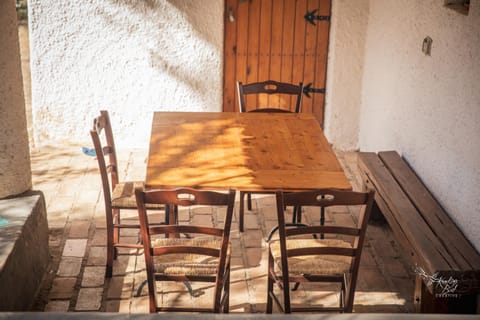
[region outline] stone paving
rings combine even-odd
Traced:
[[[121,253],[115,262],[112,279],[105,279],[106,236],[103,198],[96,159],[83,154],[80,146],[70,146],[56,145],[33,150],[31,154],[34,189],[43,191],[46,199],[50,236],[51,264],[38,298],[32,311],[62,312],[95,311],[130,313],[148,313],[148,298],[147,287],[143,288],[139,297],[135,297],[136,290],[146,277],[142,250],[121,249]],[[362,258],[355,299],[354,312],[413,312],[413,274],[388,226],[383,223],[371,223],[368,228],[366,245]],[[247,313],[261,313],[265,311],[266,295],[266,246],[265,239],[269,231],[276,223],[274,197],[255,195],[253,211],[246,211],[245,220],[246,232],[238,232],[238,205],[235,214],[231,238],[233,247],[230,308],[230,312]],[[211,303],[211,287],[200,284],[193,287],[203,293],[198,297],[191,297],[183,286],[172,284],[161,288],[165,293],[161,296],[162,302],[172,304],[207,305]],[[118,150],[121,178],[131,180],[144,180],[147,150]],[[326,286],[302,285],[292,298],[293,302],[333,304],[337,303],[339,297]],[[356,176],[356,153],[337,153],[355,190],[359,188]],[[327,213],[326,222],[333,224],[352,224],[356,222],[356,213],[347,207],[344,212]],[[180,222],[186,223],[190,220],[212,221],[211,213],[204,210],[190,212],[180,212]],[[136,230],[122,235],[134,242],[137,238]],[[308,222],[310,212],[304,215]],[[137,212],[132,211],[133,218]]]

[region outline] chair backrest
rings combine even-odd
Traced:
[[[279,82],[271,80],[247,84],[243,84],[242,82],[237,82],[237,89],[240,112],[247,112],[247,101],[245,95],[249,95],[254,94],[259,95],[263,94],[270,95],[279,95],[277,96],[289,95],[287,102],[282,104],[279,98],[272,106],[272,101],[270,97],[269,101],[270,105],[263,106],[259,99],[256,99],[255,108],[251,108],[249,111],[274,112],[283,112],[281,111],[300,113],[301,111],[301,105],[303,93],[303,83],[296,85],[288,83]],[[294,109],[291,109],[291,97],[295,99]],[[285,108],[281,107],[286,104]]]
[[[147,245],[151,244],[151,236],[157,234],[169,234],[194,233],[222,237],[222,249],[215,253],[218,257],[225,258],[219,254],[226,253],[229,238],[235,199],[235,191],[230,189],[228,193],[191,189],[193,188],[179,188],[172,190],[156,190],[144,191],[140,189],[135,190],[143,243]],[[219,206],[226,207],[223,227],[198,226],[190,224],[186,225],[175,224],[150,227],[148,217],[146,210],[146,204],[161,204],[166,205],[170,211],[178,210],[178,207],[186,207],[198,205]],[[191,248],[195,253],[200,253],[198,248]],[[211,251],[207,250],[201,253],[211,255]]]
[[[116,152],[112,129],[108,111],[102,109],[99,116],[96,117],[93,122],[93,127],[90,131],[95,150],[101,176],[104,196],[105,200],[105,205],[111,205],[111,192],[119,181],[118,174],[118,170]]]
[[[172,190],[156,190],[144,191],[140,189],[135,190],[143,245],[146,265],[149,289],[150,299],[155,291],[153,278],[154,270],[153,257],[168,254],[190,254],[205,255],[218,258],[218,265],[216,279],[215,302],[220,300],[221,289],[219,289],[224,281],[226,263],[235,198],[235,191],[230,189],[228,193],[193,189],[191,188],[181,188]],[[222,226],[202,226],[189,224],[185,225],[175,224],[156,226],[150,226],[146,209],[146,204],[163,204],[172,212],[182,207],[189,207],[199,205],[213,206],[226,208]],[[206,243],[186,245],[173,245],[169,247],[152,248],[152,236],[159,235],[164,235],[170,237],[178,236],[181,234],[193,234],[207,240],[209,236],[221,239],[219,248],[213,248]],[[157,303],[151,299],[151,310],[155,309],[152,305]]]
[[[351,264],[350,268],[351,278],[351,284],[350,289],[352,298],[358,273],[360,258],[362,250],[369,218],[373,203],[374,195],[374,191],[364,192],[344,191],[327,189],[302,192],[293,192],[285,193],[281,191],[276,192],[278,228],[282,261],[282,271],[284,279],[288,279],[288,266],[286,257],[313,255],[321,255],[351,257]],[[341,226],[313,225],[289,226],[285,223],[284,210],[285,206],[300,206],[303,208],[311,206],[317,207],[348,206],[361,206],[361,212],[359,216],[357,226]],[[341,238],[352,237],[353,241],[351,248],[340,246],[336,247],[330,243],[324,247],[306,247],[291,249],[287,249],[286,243],[286,239],[291,236],[314,235],[318,234],[335,235]],[[288,285],[288,281],[284,281],[286,286],[283,290],[289,290]],[[353,300],[346,302],[353,303]]]

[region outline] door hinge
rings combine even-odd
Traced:
[[[310,93],[321,93],[325,94],[326,92],[325,88],[312,88],[312,83],[310,83],[305,86],[304,85],[303,93],[309,98],[311,98]]]
[[[306,13],[304,17],[307,21],[313,25],[315,25],[315,21],[313,20],[326,21],[330,21],[330,16],[326,16],[316,15],[314,14],[319,10],[317,9],[314,10]]]

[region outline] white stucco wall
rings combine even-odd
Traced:
[[[354,150],[358,148],[359,121],[361,106],[361,96],[364,56],[369,8],[369,0],[333,0],[327,72],[326,97],[324,128],[327,137],[337,150]]]
[[[414,169],[476,247],[480,251],[480,196],[480,0],[471,1],[469,16],[465,16],[444,7],[443,0],[370,0],[362,90],[362,107],[360,125],[360,149],[364,151],[398,150]],[[433,40],[431,56],[424,55],[421,50],[423,39],[429,35]]]
[[[81,1],[71,0],[29,0],[32,83],[32,107],[34,126],[35,143],[40,145],[47,142],[60,141],[90,143],[89,131],[93,117],[102,109],[110,110],[117,145],[147,147],[151,121],[151,111],[157,110],[170,111],[222,111],[223,53],[223,0],[160,0],[156,1],[134,0]]]

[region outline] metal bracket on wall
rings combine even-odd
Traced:
[[[319,10],[317,9],[314,10],[306,13],[304,17],[307,21],[313,25],[315,25],[315,21],[313,20],[326,21],[330,21],[330,16],[325,16],[315,15],[315,13]]]

